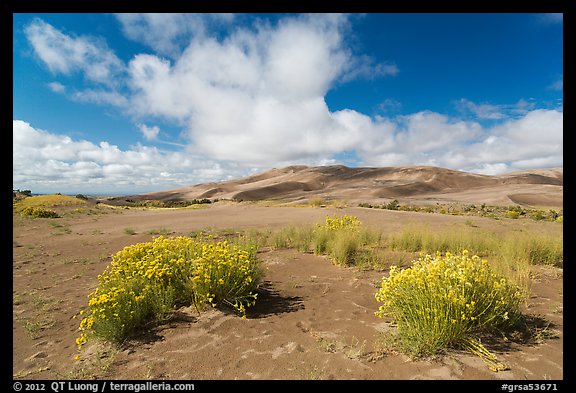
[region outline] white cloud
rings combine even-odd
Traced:
[[[535,104],[532,99],[521,99],[513,104],[499,104],[483,103],[479,104],[467,99],[463,98],[455,102],[456,109],[465,116],[471,115],[472,118],[482,120],[504,120],[512,118],[517,118],[526,114],[535,108]]]
[[[374,69],[373,75],[395,74],[398,67],[387,64],[381,65],[369,63],[365,58],[355,58],[345,44],[342,30],[346,25],[346,18],[341,15],[328,14],[284,19],[276,26],[261,24],[254,30],[238,29],[222,41],[207,37],[195,38],[174,62],[152,55],[136,55],[129,65],[130,85],[133,90],[132,107],[136,115],[156,115],[188,125],[187,135],[192,144],[191,151],[202,152],[220,160],[237,161],[245,165],[264,166],[276,161],[327,159],[335,151],[348,149],[357,143],[350,129],[342,126],[326,105],[324,98],[328,91],[339,79],[354,74],[359,77]]]
[[[181,187],[196,183],[219,180],[226,173],[232,176],[239,176],[245,173],[240,169],[232,167],[224,167],[219,163],[204,157],[193,156],[182,152],[165,152],[153,147],[137,145],[128,150],[123,150],[106,142],[94,143],[87,141],[76,141],[67,136],[53,133],[32,127],[29,123],[19,120],[13,120],[13,188],[31,189],[35,192],[79,192],[86,193],[117,192],[130,193]]]
[[[500,107],[496,105],[485,103],[481,104],[477,104],[469,100],[463,98],[458,101],[456,105],[458,110],[465,113],[472,113],[476,117],[482,119],[492,119],[490,120],[502,119],[506,117],[502,112]]]
[[[395,147],[399,147],[403,150],[417,152],[432,152],[445,150],[448,146],[460,145],[475,139],[481,133],[481,128],[477,123],[451,119],[448,116],[433,112],[425,111],[402,117],[404,129],[397,133]]]
[[[355,139],[364,141],[353,146],[362,160],[362,165],[381,166],[414,165],[431,165],[489,174],[501,173],[510,170],[563,165],[563,114],[560,110],[531,110],[519,117],[489,127],[485,127],[476,122],[466,122],[433,112],[421,112],[392,119],[380,118],[376,121],[355,113],[342,122],[347,128],[361,130]]]
[[[359,78],[364,78],[369,80],[373,80],[382,77],[391,76],[395,76],[399,73],[399,69],[397,65],[393,63],[385,63],[375,64],[373,59],[365,55],[351,59],[347,72],[343,75],[342,80],[344,82]]]
[[[512,170],[508,164],[504,163],[497,163],[493,164],[489,163],[480,163],[475,167],[474,171],[477,173],[487,175],[496,175],[504,173],[511,172]]]
[[[138,124],[137,126],[142,133],[145,139],[148,140],[154,140],[158,137],[159,133],[160,130],[158,126],[154,126],[150,127],[144,124]]]
[[[73,100],[117,106],[136,119],[156,116],[185,127],[191,153],[211,155],[216,160],[237,161],[243,165],[262,166],[276,160],[327,160],[333,152],[353,146],[357,142],[350,138],[350,130],[342,126],[326,105],[324,98],[331,87],[343,80],[354,78],[372,78],[397,74],[397,66],[390,63],[377,64],[367,56],[354,56],[344,39],[348,23],[347,16],[339,14],[318,14],[284,18],[274,26],[262,22],[251,28],[237,29],[220,41],[205,34],[211,23],[227,23],[234,18],[229,15],[149,14],[123,14],[117,16],[127,37],[141,41],[159,51],[174,56],[173,60],[150,54],[136,54],[126,68],[103,43],[91,37],[72,37],[37,19],[27,29],[27,34],[38,55],[52,71],[67,74],[77,70],[85,73],[89,79],[96,81],[94,69],[109,69],[108,77],[121,74],[128,77],[119,82],[128,89],[122,91],[89,88],[73,92]],[[184,42],[186,46],[182,52],[177,50]],[[153,137],[152,130],[143,135]]]
[[[523,115],[527,114],[531,110],[535,109],[536,105],[535,104],[532,100],[527,100],[521,99],[509,109],[511,117],[515,117],[517,115]]]
[[[555,110],[544,110],[540,109],[531,111],[519,119],[512,119],[484,131],[486,137],[477,142],[462,147],[469,161],[462,166],[467,169],[477,171],[489,165],[493,166],[505,162],[511,169],[524,169],[528,166],[546,162],[550,166],[563,166],[563,113]]]
[[[49,88],[51,90],[56,93],[64,93],[66,89],[66,87],[62,84],[58,82],[54,81],[47,84],[47,85]]]
[[[121,94],[115,91],[111,91],[99,89],[83,89],[85,90],[75,91],[71,96],[72,99],[81,102],[93,103],[102,105],[103,104],[111,105],[120,108],[128,108],[130,103],[128,98]]]
[[[394,99],[390,98],[386,98],[385,100],[380,103],[376,106],[376,109],[384,113],[396,113],[400,111],[402,107],[402,103]]]
[[[548,110],[538,109],[527,113],[522,119],[508,121],[494,128],[494,132],[504,135],[511,139],[515,143],[522,145],[528,144],[531,145],[537,145],[541,149],[545,149],[547,145],[556,148],[562,145],[563,137],[563,113],[555,110]]]
[[[127,38],[147,45],[162,55],[172,56],[177,56],[183,47],[187,46],[192,38],[202,36],[206,33],[209,24],[226,24],[231,22],[235,19],[233,14],[195,14],[173,13],[159,13],[153,14],[137,13],[129,14],[125,13],[123,14],[115,14],[122,27],[123,32]]]
[[[88,80],[108,85],[112,83],[113,78],[123,71],[123,64],[118,58],[107,46],[104,41],[93,37],[72,37],[63,33],[49,24],[37,18],[25,28],[25,33],[35,52],[48,68],[54,73],[69,75],[74,72],[81,71]]]
[[[562,91],[563,89],[563,78],[561,78],[548,86],[549,89],[557,91]]]

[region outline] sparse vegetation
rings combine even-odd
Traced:
[[[327,203],[325,199],[324,198],[316,197],[317,198],[312,198],[308,200],[308,204],[311,206],[317,207],[321,207],[326,206]]]
[[[484,203],[479,207],[474,204],[467,205],[465,204],[442,204],[420,206],[410,205],[401,205],[396,199],[390,202],[381,204],[373,204],[365,202],[358,203],[358,207],[378,209],[420,212],[431,213],[457,215],[476,216],[487,217],[495,219],[506,218],[516,219],[523,218],[529,218],[537,221],[541,220],[550,221],[562,222],[563,212],[552,209],[546,211],[539,209],[534,209],[524,208],[518,205],[503,207],[505,206],[488,206]]]
[[[542,233],[511,231],[503,235],[480,229],[470,223],[465,223],[465,227],[431,230],[427,225],[407,225],[400,232],[384,235],[376,229],[363,227],[356,217],[344,216],[331,218],[327,216],[326,222],[312,226],[290,226],[266,235],[254,230],[243,235],[252,239],[261,246],[269,246],[275,249],[293,248],[303,252],[313,252],[318,255],[328,255],[335,263],[345,265],[379,266],[383,266],[382,255],[386,252],[431,253],[448,251],[458,253],[466,249],[475,254],[489,259],[501,272],[526,270],[532,265],[540,264],[563,267],[563,236],[550,236]]]
[[[32,339],[38,338],[43,331],[52,327],[56,324],[55,319],[52,312],[58,308],[58,301],[36,291],[31,291],[26,301],[30,302],[35,311],[30,318],[26,318],[23,322],[23,326],[25,330]],[[25,301],[22,296],[19,300],[20,303],[24,303]]]
[[[308,227],[304,226],[298,227],[292,226],[283,228],[276,232],[270,236],[270,246],[274,249],[280,249],[293,248],[303,252],[313,252],[319,255],[327,254],[335,263],[343,265],[352,265],[359,254],[361,248],[376,241],[374,233],[367,229],[359,228],[360,222],[356,217],[344,215],[341,219],[335,215],[333,219],[327,216],[324,224],[318,224],[313,227]]]
[[[164,236],[170,234],[171,232],[169,229],[161,227],[162,228],[154,228],[147,231],[148,234],[153,235],[160,235]]]
[[[59,235],[66,234],[70,234],[72,231],[69,226],[68,224],[65,224],[54,221],[50,221],[49,220],[48,225],[58,230],[58,232],[53,233]]]
[[[183,208],[196,205],[202,205],[209,204],[213,203],[212,200],[205,198],[201,199],[185,200],[170,200],[166,201],[156,200],[144,200],[140,201],[126,200],[129,206],[137,207],[158,208]]]
[[[552,237],[544,234],[533,233],[508,232],[503,235],[498,235],[492,232],[471,228],[448,229],[441,231],[432,231],[428,227],[411,225],[405,227],[401,232],[387,236],[384,243],[393,250],[434,253],[438,251],[460,252],[466,249],[475,254],[493,259],[500,262],[509,261],[522,261],[528,265],[543,264],[563,267],[563,237]]]

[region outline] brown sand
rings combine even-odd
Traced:
[[[73,216],[56,220],[14,218],[13,279],[13,376],[25,379],[95,378],[106,379],[298,379],[563,379],[563,291],[562,270],[539,267],[533,281],[532,294],[525,312],[547,323],[556,337],[545,337],[541,342],[505,344],[491,348],[510,370],[492,373],[478,357],[453,350],[435,359],[412,360],[399,353],[381,353],[381,332],[392,328],[389,321],[374,317],[376,286],[384,273],[334,266],[326,258],[292,251],[261,250],[259,256],[267,269],[257,304],[244,319],[221,310],[210,309],[200,315],[188,307],[178,310],[174,319],[144,337],[131,341],[117,353],[107,352],[102,345],[88,348],[80,361],[75,361],[79,319],[73,317],[87,304],[87,296],[97,286],[97,277],[110,261],[110,256],[128,245],[151,240],[150,229],[163,229],[171,235],[188,235],[193,231],[211,229],[268,229],[319,222],[328,214],[354,214],[367,225],[380,228],[384,233],[401,229],[405,224],[426,222],[432,227],[464,227],[471,219],[480,230],[509,231],[525,228],[560,235],[563,224],[525,220],[506,220],[355,208],[333,209],[290,207],[267,207],[219,202],[203,209],[155,210],[118,209],[106,214]],[[134,229],[135,235],[127,234],[126,228]]]
[[[422,166],[372,168],[350,168],[343,166],[329,166],[317,167],[293,166],[280,169],[275,169],[249,177],[218,183],[209,183],[173,190],[130,196],[133,200],[153,199],[164,200],[186,200],[208,198],[229,199],[247,201],[283,199],[297,202],[309,200],[313,198],[336,199],[344,199],[354,203],[364,202],[379,203],[397,199],[401,204],[460,203],[485,203],[493,205],[505,205],[519,204],[529,207],[561,207],[563,203],[563,168],[544,169],[514,172],[497,176],[480,175],[436,167]]]

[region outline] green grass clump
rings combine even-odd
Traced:
[[[393,250],[399,250],[411,252],[424,252],[433,253],[437,251],[445,251],[460,252],[466,249],[473,253],[480,255],[488,255],[496,246],[499,238],[492,233],[469,227],[465,228],[451,229],[445,229],[438,231],[433,231],[426,226],[411,225],[407,225],[398,233],[392,233],[386,237],[386,246]]]
[[[522,262],[529,265],[534,265],[538,264],[558,267],[563,268],[563,236],[550,236],[545,234],[535,233],[507,233],[498,244],[495,255],[498,255],[500,260],[507,261]]]
[[[276,250],[283,249],[289,249],[293,248],[303,252],[309,252],[313,239],[313,230],[309,227],[303,227],[289,226],[283,228],[271,235],[269,241],[272,248]]]
[[[187,237],[175,237],[165,238],[161,236],[152,241],[126,247],[112,257],[112,262],[99,277],[98,287],[89,296],[88,309],[81,311],[83,318],[80,324],[81,335],[76,341],[80,350],[90,336],[92,336],[120,344],[136,332],[144,328],[150,323],[161,323],[170,318],[175,306],[194,305],[198,310],[206,304],[214,306],[225,305],[233,308],[245,316],[246,308],[255,304],[258,288],[261,278],[260,266],[256,258],[256,250],[250,247],[245,248],[230,244],[226,241],[210,242],[205,239],[194,239]]]
[[[350,216],[344,215],[340,218],[336,215],[332,218],[327,216],[323,224],[317,224],[311,234],[311,242],[315,254],[323,255],[324,254],[328,255],[333,262],[339,265],[355,265],[363,250],[368,247],[376,245],[380,239],[380,235],[368,229],[361,227],[361,222],[354,216]]]
[[[390,249],[412,252],[421,252],[430,253],[450,251],[460,253],[465,249],[474,254],[495,259],[508,264],[513,263],[521,263],[527,265],[545,264],[562,268],[563,262],[563,241],[562,236],[550,236],[538,233],[516,232],[508,232],[503,235],[470,227],[437,231],[432,231],[428,227],[408,225],[401,232],[388,235],[385,239],[385,246]]]
[[[324,206],[328,203],[327,202],[325,199],[318,197],[314,198],[312,198],[308,200],[308,204],[311,206],[318,207]]]
[[[397,334],[401,348],[414,356],[424,356],[436,354],[443,349],[451,347],[469,350],[478,355],[494,370],[501,370],[505,367],[477,341],[477,335],[498,332],[504,332],[522,321],[520,306],[526,295],[518,286],[492,270],[486,260],[482,260],[477,256],[468,257],[468,251],[464,250],[461,255],[444,254],[438,253],[434,256],[428,255],[421,257],[409,268],[400,270],[392,266],[388,277],[383,277],[380,289],[376,294],[376,300],[382,304],[376,314],[379,317],[391,316],[397,324]]]

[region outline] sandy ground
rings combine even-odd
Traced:
[[[563,378],[563,270],[541,267],[536,272],[526,313],[548,325],[548,335],[538,342],[505,344],[491,349],[510,370],[492,373],[479,358],[463,352],[451,351],[434,359],[412,360],[402,354],[382,351],[382,332],[392,328],[390,322],[374,316],[376,286],[385,272],[363,271],[335,266],[323,257],[288,250],[280,251],[262,250],[259,254],[266,271],[257,304],[244,319],[221,310],[210,309],[198,315],[194,309],[180,308],[172,321],[114,351],[101,345],[88,348],[80,361],[75,361],[79,319],[74,317],[87,303],[87,296],[97,286],[97,277],[109,263],[110,256],[126,246],[152,239],[151,229],[161,230],[171,235],[187,235],[194,231],[214,229],[262,229],[319,222],[332,213],[357,215],[366,225],[381,228],[384,232],[400,230],[405,224],[426,222],[430,227],[444,226],[462,227],[471,221],[480,229],[499,231],[532,229],[560,235],[563,224],[525,220],[506,220],[356,208],[334,209],[291,207],[264,207],[255,205],[218,203],[203,209],[159,210],[116,210],[107,214],[81,215],[57,219],[27,219],[14,215],[13,227],[13,377],[20,379],[168,379],[172,380],[235,379],[464,379],[540,380]],[[136,233],[128,235],[127,227]]]

